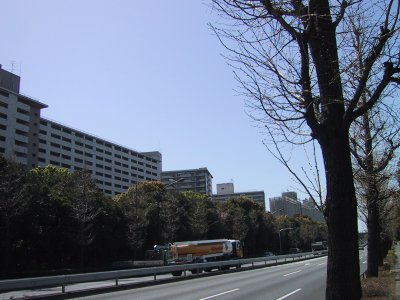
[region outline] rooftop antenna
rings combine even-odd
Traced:
[[[10,63],[11,63],[11,68],[10,72],[13,73],[14,73],[16,63],[13,59]]]

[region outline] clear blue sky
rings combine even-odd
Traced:
[[[163,158],[163,171],[207,167],[213,176],[213,191],[216,192],[216,183],[234,182],[236,192],[264,190],[268,209],[268,198],[280,195],[282,191],[293,190],[294,184],[289,173],[269,154],[262,143],[263,135],[257,127],[246,114],[244,101],[234,90],[237,86],[230,68],[221,55],[225,51],[206,24],[218,18],[207,5],[198,0],[144,1],[120,0],[111,1],[99,0],[71,0],[65,1],[43,0],[2,0],[0,63],[4,68],[21,76],[21,92],[50,106],[42,111],[42,116],[83,131],[139,151],[161,151]]]

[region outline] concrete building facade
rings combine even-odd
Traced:
[[[40,117],[40,110],[47,107],[47,105],[19,93],[20,77],[2,69],[0,64],[0,153],[6,157],[24,165],[29,168],[51,164],[57,166],[66,168],[72,171],[84,169],[91,173],[101,190],[105,193],[112,196],[125,191],[129,186],[139,181],[152,180],[161,180],[162,162],[161,152],[139,152],[108,141],[44,118]]]
[[[171,171],[163,171],[161,174],[161,180],[168,190],[177,192],[190,191],[211,196],[212,196],[212,176],[207,168],[200,168],[198,169],[179,170]]]

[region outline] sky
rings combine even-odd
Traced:
[[[265,137],[257,124],[246,114],[245,101],[236,91],[238,84],[234,78],[232,69],[222,57],[226,52],[207,24],[216,21],[218,17],[208,5],[207,1],[185,0],[156,1],[106,0],[65,1],[43,0],[2,0],[0,63],[5,69],[21,76],[21,93],[49,105],[41,113],[43,117],[141,152],[158,151],[162,153],[162,169],[166,171],[207,167],[213,177],[213,192],[216,193],[216,184],[234,182],[235,192],[264,191],[268,210],[270,197],[279,196],[282,192],[298,188],[288,171],[270,155],[262,142]]]

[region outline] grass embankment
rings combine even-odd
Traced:
[[[396,300],[396,280],[395,282],[396,273],[390,271],[393,266],[395,265],[397,258],[394,250],[390,250],[387,255],[384,261],[384,266],[379,269],[379,275],[378,277],[362,279],[361,283],[362,287],[363,295],[362,299],[375,300],[392,299]]]

